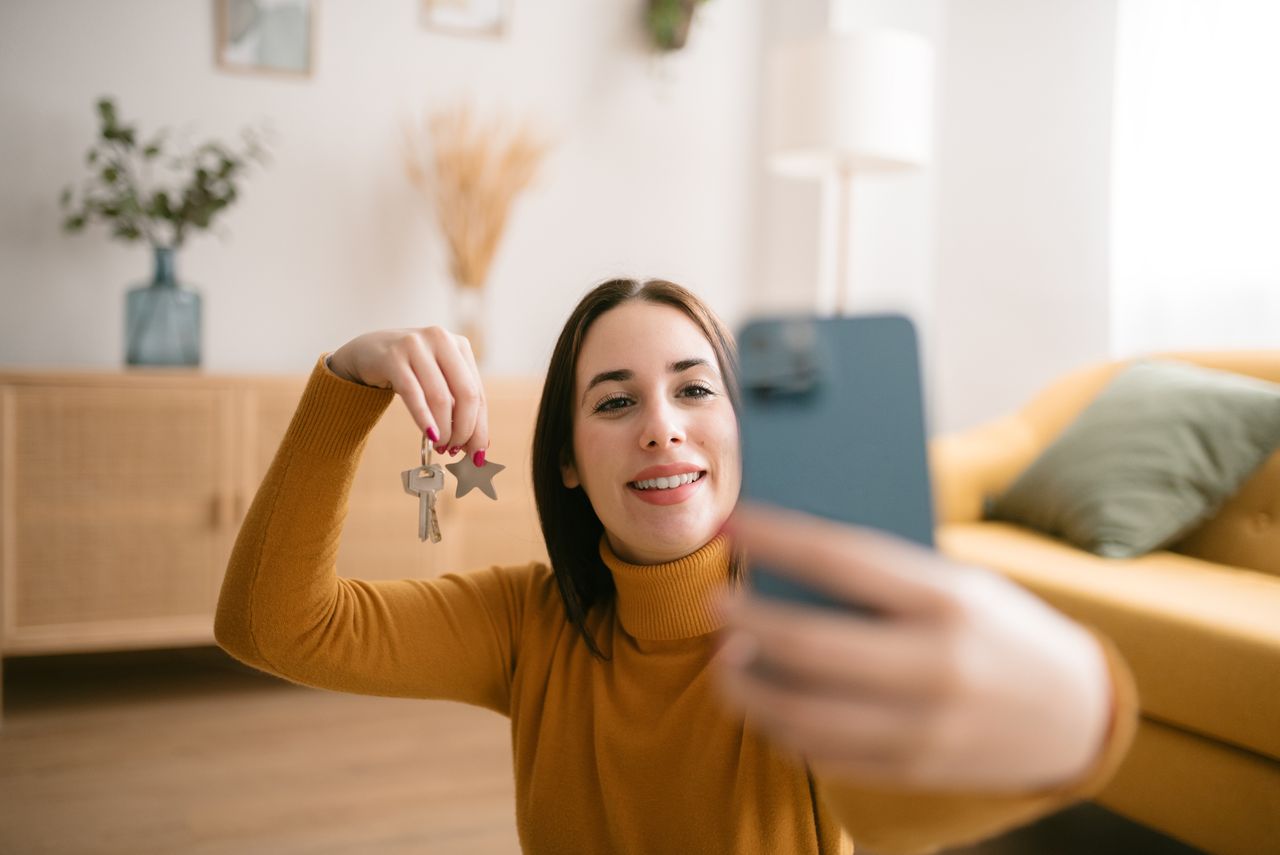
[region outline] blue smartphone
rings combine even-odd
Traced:
[[[739,414],[743,465],[743,499],[791,508],[833,520],[880,529],[933,549],[934,525],[917,336],[911,320],[899,314],[822,317],[775,317],[750,320],[738,335],[741,397]],[[751,563],[751,583],[760,595],[874,615],[868,606],[834,600],[779,576],[768,567]]]

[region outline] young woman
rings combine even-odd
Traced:
[[[318,361],[284,440],[240,532],[219,600],[216,638],[234,657],[292,681],[340,691],[463,701],[511,717],[519,835],[524,850],[537,853],[837,853],[859,841],[882,853],[928,850],[984,837],[1092,794],[1108,779],[1129,744],[1137,717],[1131,678],[1110,646],[993,573],[962,566],[894,538],[773,509],[735,509],[740,482],[732,339],[698,298],[670,282],[615,280],[592,289],[570,315],[551,358],[536,425],[532,477],[550,561],[419,580],[373,582],[338,578],[333,567],[348,490],[367,435],[397,394],[436,447],[484,459],[488,438],[483,384],[466,340],[437,328],[375,332],[360,336]],[[755,600],[738,590],[739,547],[834,595],[877,605],[889,618],[873,622]]]

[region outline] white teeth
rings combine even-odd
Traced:
[[[635,487],[642,490],[657,489],[670,489],[690,483],[697,480],[702,476],[702,472],[693,472],[678,475],[640,481],[632,483]]]

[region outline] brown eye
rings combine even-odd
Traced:
[[[695,383],[688,386],[681,390],[681,394],[687,397],[700,398],[706,398],[714,396],[714,391],[709,387],[699,383]]]
[[[615,412],[624,408],[630,402],[630,398],[623,394],[616,394],[607,397],[598,402],[593,409],[593,413],[608,412]]]

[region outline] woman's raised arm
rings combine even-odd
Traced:
[[[215,625],[216,641],[237,659],[295,682],[337,690],[381,695],[450,698],[506,712],[523,605],[539,568],[498,569],[426,580],[366,581],[337,577],[336,559],[350,489],[368,434],[398,394],[424,432],[434,433],[438,446],[482,454],[488,442],[483,390],[466,340],[439,329],[381,331],[360,336],[316,364],[288,430],[242,524],[222,586]]]

